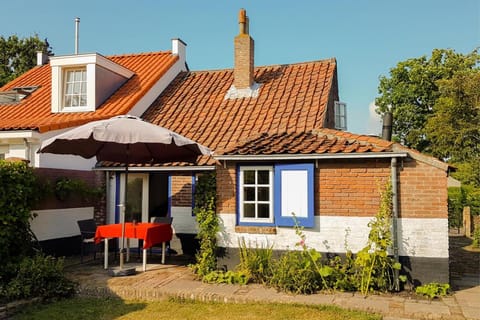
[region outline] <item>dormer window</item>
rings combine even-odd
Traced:
[[[78,107],[87,107],[87,75],[86,68],[80,68],[78,69],[74,69],[66,70],[65,82],[64,86],[65,90],[63,101],[63,108]]]
[[[133,72],[118,64],[96,53],[94,54],[85,54],[69,56],[58,56],[50,58],[50,64],[52,72],[52,101],[51,109],[53,113],[68,112],[93,112],[106,100],[122,85],[135,74]]]

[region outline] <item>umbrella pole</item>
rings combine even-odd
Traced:
[[[122,226],[121,239],[120,262],[120,269],[123,269],[124,262],[125,246],[125,239],[126,217],[126,207],[128,183],[128,163],[126,166],[124,189],[125,187],[124,194],[124,199],[123,204],[121,208],[121,222]]]
[[[125,246],[125,241],[126,213],[128,182],[128,173],[129,169],[128,162],[129,151],[129,147],[127,144],[127,157],[125,175],[125,181],[124,200],[121,212],[122,211],[123,214],[121,216],[122,229],[121,236],[121,242],[120,261],[120,269],[123,269],[124,264]]]

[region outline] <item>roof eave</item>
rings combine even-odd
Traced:
[[[369,152],[367,153],[334,153],[312,154],[283,154],[261,155],[214,155],[213,158],[220,161],[257,161],[280,160],[304,160],[327,159],[354,159],[389,158],[404,158],[408,156],[408,152]]]
[[[147,167],[143,166],[137,167],[133,167],[129,166],[128,171],[130,172],[161,171],[210,171],[215,170],[216,166],[168,166],[150,167],[152,166]],[[124,172],[126,167],[122,166],[120,167],[96,167],[92,169],[95,171],[109,171]]]

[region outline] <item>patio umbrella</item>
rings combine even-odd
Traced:
[[[125,164],[125,194],[123,202],[121,218],[122,230],[120,260],[120,269],[123,269],[123,256],[125,248],[125,211],[129,164],[163,163],[170,162],[194,162],[201,155],[211,155],[212,153],[209,149],[187,138],[165,128],[146,122],[136,116],[124,115],[105,120],[94,121],[57,135],[43,142],[39,149],[39,153],[67,154],[80,156],[87,159],[94,157],[99,161],[110,161]]]

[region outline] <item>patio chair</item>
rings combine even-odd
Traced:
[[[162,223],[169,224],[171,225],[173,221],[173,217],[156,217],[154,216],[150,218],[150,222],[153,223]],[[170,255],[173,253],[176,253],[176,251],[170,248],[170,242],[167,242],[166,244],[167,250],[167,254]],[[153,246],[150,250],[150,253],[151,255]]]
[[[94,259],[96,259],[96,246],[94,238],[97,226],[94,219],[87,219],[85,220],[78,220],[77,223],[79,227],[81,236],[81,263],[83,263],[83,257],[85,253],[86,248],[88,251],[88,247],[93,247]]]

